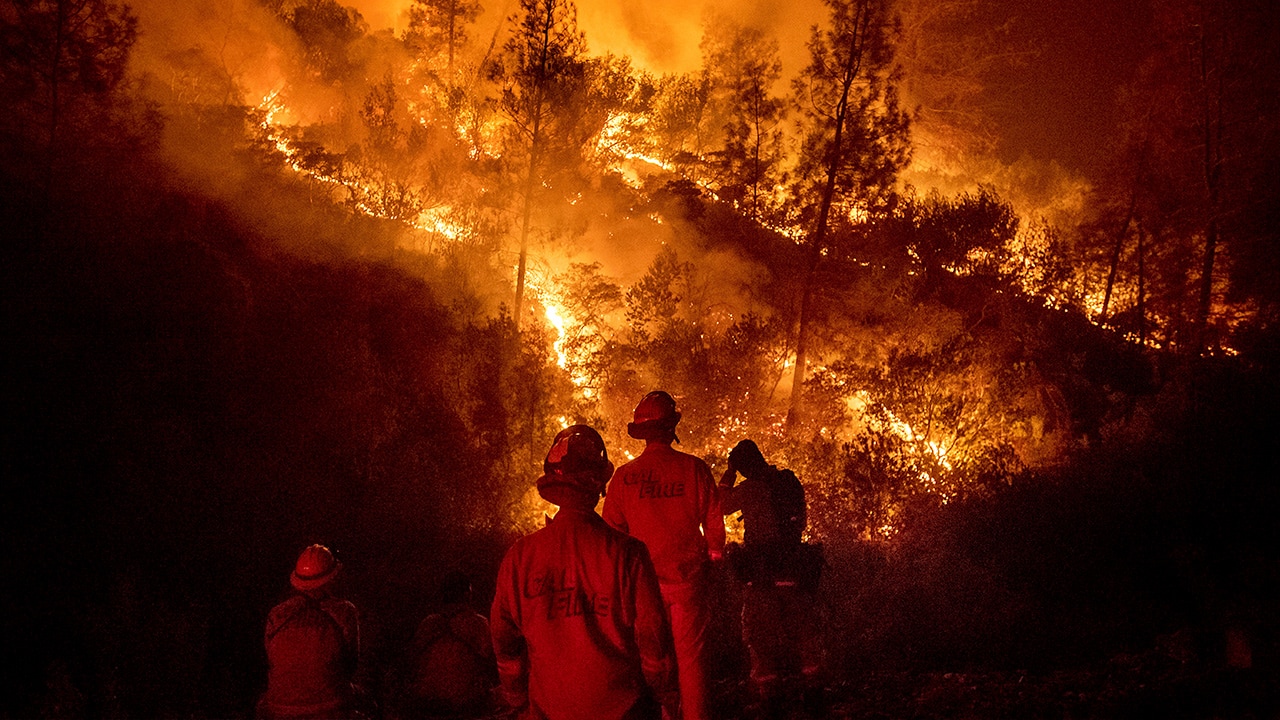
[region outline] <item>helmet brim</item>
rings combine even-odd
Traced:
[[[643,440],[653,440],[670,438],[676,440],[675,429],[681,418],[681,414],[677,412],[671,418],[661,419],[654,419],[628,423],[627,430],[629,436],[634,439]]]
[[[336,560],[334,566],[326,573],[318,576],[308,577],[299,576],[296,570],[291,573],[290,580],[292,586],[296,589],[304,591],[314,590],[324,586],[336,578],[342,567],[342,563]]]

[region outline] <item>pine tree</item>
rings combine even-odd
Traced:
[[[446,77],[452,80],[457,56],[469,41],[468,28],[478,17],[483,10],[478,0],[413,0],[409,13],[409,27],[404,40],[417,57],[436,57],[443,55],[446,59]]]
[[[788,424],[794,428],[799,410],[805,374],[816,270],[836,224],[848,224],[852,218],[881,211],[891,201],[897,176],[908,160],[907,115],[899,109],[892,65],[893,26],[885,0],[824,0],[831,13],[830,25],[825,31],[815,27],[809,43],[810,63],[794,81],[794,100],[801,117],[802,149],[792,192],[798,200],[798,219],[808,251],[797,327],[796,354]]]
[[[721,148],[712,157],[720,198],[734,203],[750,218],[760,220],[772,214],[774,189],[782,180],[780,169],[784,148],[781,126],[786,110],[784,102],[772,94],[772,88],[780,77],[782,68],[777,41],[767,38],[757,29],[742,26],[725,18],[716,18],[707,23],[703,41],[704,67],[711,80],[723,137]]]
[[[514,317],[518,325],[521,318],[532,216],[537,190],[545,184],[552,164],[563,163],[576,148],[565,147],[563,141],[577,135],[567,131],[580,107],[586,88],[585,38],[577,26],[575,5],[569,0],[520,0],[521,9],[511,18],[516,28],[505,45],[503,58],[491,68],[491,76],[502,88],[500,106],[513,125],[512,150],[523,153],[525,160],[520,183],[521,204],[519,246]]]

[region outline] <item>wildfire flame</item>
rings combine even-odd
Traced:
[[[303,162],[303,152],[287,134],[286,126],[280,119],[294,115],[281,99],[279,89],[265,95],[258,108],[263,114],[259,126],[264,138],[282,157],[286,166],[295,173],[337,190],[346,191],[350,196],[353,186],[363,191],[359,196],[368,197],[377,195],[377,190],[372,185],[329,174]],[[441,205],[423,210],[413,219],[391,218],[383,211],[359,200],[352,205],[364,215],[382,219],[397,219],[418,230],[456,242],[465,236],[466,228],[448,218],[452,207]]]

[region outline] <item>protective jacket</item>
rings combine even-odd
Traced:
[[[523,718],[558,720],[634,720],[659,716],[658,701],[672,702],[676,691],[675,660],[659,587],[649,555],[642,543],[609,527],[594,511],[565,507],[543,528],[517,541],[508,551],[500,567],[490,621],[503,692],[509,704],[525,708]]]
[[[664,586],[700,582],[710,557],[720,557],[725,545],[724,522],[710,469],[702,459],[676,450],[666,443],[650,442],[639,457],[617,468],[608,486],[603,511],[604,518],[610,525],[643,541],[648,548],[660,581]]]
[[[358,612],[352,603],[330,596],[314,596],[299,592],[273,608],[269,614],[265,631],[265,646],[268,662],[267,690],[259,706],[259,713],[267,717],[284,718],[309,718],[342,717],[349,715],[353,694],[352,682],[357,666],[360,646]]]
[[[806,522],[805,491],[793,472],[768,465],[758,473],[736,485],[722,483],[719,487],[724,514],[741,511],[744,525],[743,550],[730,557],[735,576],[746,585],[743,595],[743,635],[751,655],[751,678],[758,691],[766,698],[776,695],[782,676],[802,675],[806,688],[818,684],[823,654],[821,626],[814,596],[822,569],[822,546],[804,544],[802,538]]]
[[[702,459],[677,451],[664,442],[649,442],[640,456],[618,468],[608,486],[603,512],[607,523],[643,541],[653,557],[671,624],[678,662],[682,720],[704,720],[708,717],[709,679],[707,650],[711,627],[708,567],[711,559],[721,557],[725,542],[724,522],[710,469]]]

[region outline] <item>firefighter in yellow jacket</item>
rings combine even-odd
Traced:
[[[648,552],[642,542],[609,527],[593,510],[613,469],[599,433],[585,425],[574,425],[557,434],[536,487],[543,498],[560,507],[553,519],[543,528],[517,541],[508,551],[500,567],[490,619],[503,696],[509,706],[520,709],[520,718],[542,720],[650,720],[660,717],[664,704],[671,712],[678,701],[675,660],[658,582]]]

